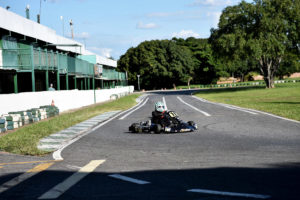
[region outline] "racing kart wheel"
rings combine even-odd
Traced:
[[[160,124],[156,124],[154,127],[154,132],[158,134],[162,131],[162,126]]]

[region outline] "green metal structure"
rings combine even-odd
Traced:
[[[19,93],[18,84],[18,80],[19,73],[27,72],[31,73],[31,85],[32,91],[36,91],[35,75],[37,72],[44,73],[46,90],[49,88],[49,73],[55,74],[56,78],[56,86],[57,90],[61,90],[61,78],[65,79],[64,85],[66,90],[69,90],[70,85],[69,81],[73,79],[73,89],[78,89],[76,88],[87,90],[92,88],[113,88],[117,86],[126,84],[126,73],[118,72],[113,68],[106,66],[100,66],[82,59],[69,56],[65,53],[39,48],[41,47],[25,46],[26,48],[15,48],[20,46],[13,42],[6,42],[6,47],[2,49],[2,62],[1,71],[5,70],[16,71],[13,78],[14,86],[14,92]],[[102,67],[102,73],[96,73],[99,67]]]

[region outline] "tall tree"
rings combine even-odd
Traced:
[[[194,83],[207,84],[215,83],[220,75],[222,70],[220,69],[220,65],[217,59],[213,56],[213,52],[212,51],[211,46],[208,42],[208,39],[197,39],[193,37],[190,37],[185,40],[181,38],[174,38],[171,40],[177,43],[175,44],[185,47],[189,48],[192,52],[193,56],[194,69],[194,73],[191,78],[192,79]]]
[[[173,85],[184,84],[188,82],[192,74],[193,74],[194,64],[192,60],[192,53],[188,48],[179,46],[176,43],[169,40],[155,40],[151,41],[147,41],[143,42],[135,48],[130,48],[125,54],[121,56],[118,62],[118,68],[123,71],[128,71],[129,83],[137,85],[137,75],[140,74],[141,84],[142,88],[149,89],[169,88]]]
[[[300,42],[299,41],[300,6],[300,0],[254,0],[254,3],[247,3],[243,1],[238,5],[234,6],[230,6],[225,9],[221,15],[219,24],[217,29],[213,29],[211,32],[210,42],[212,43],[214,51],[218,52],[222,56],[226,56],[230,59],[235,60],[249,60],[254,59],[258,61],[260,70],[264,77],[264,79],[268,88],[274,88],[274,77],[286,53],[292,51],[299,53]]]

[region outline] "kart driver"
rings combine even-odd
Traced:
[[[152,113],[152,122],[156,124],[161,124],[163,127],[168,126],[170,125],[170,121],[167,119],[165,115],[167,111],[165,108],[165,105],[161,102],[157,102],[155,105],[155,109]]]

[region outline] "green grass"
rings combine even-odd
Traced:
[[[47,120],[36,123],[20,128],[13,132],[7,134],[0,137],[0,150],[12,153],[26,155],[43,155],[49,153],[41,150],[37,149],[37,145],[39,140],[51,134],[67,128],[81,122],[98,115],[109,111],[120,110],[125,110],[135,105],[136,101],[134,100],[141,94],[133,94],[119,99],[114,101],[94,105],[82,108],[74,111],[63,113],[58,116],[51,118]]]
[[[298,78],[287,78],[283,80],[300,80],[300,77],[296,77]]]
[[[240,106],[241,107],[254,109],[263,111],[284,117],[300,121],[300,84],[298,81],[297,83],[293,83],[277,84],[275,89],[267,89],[263,86],[251,87],[235,88],[213,89],[207,90],[203,90],[195,95],[213,102],[218,102]]]

